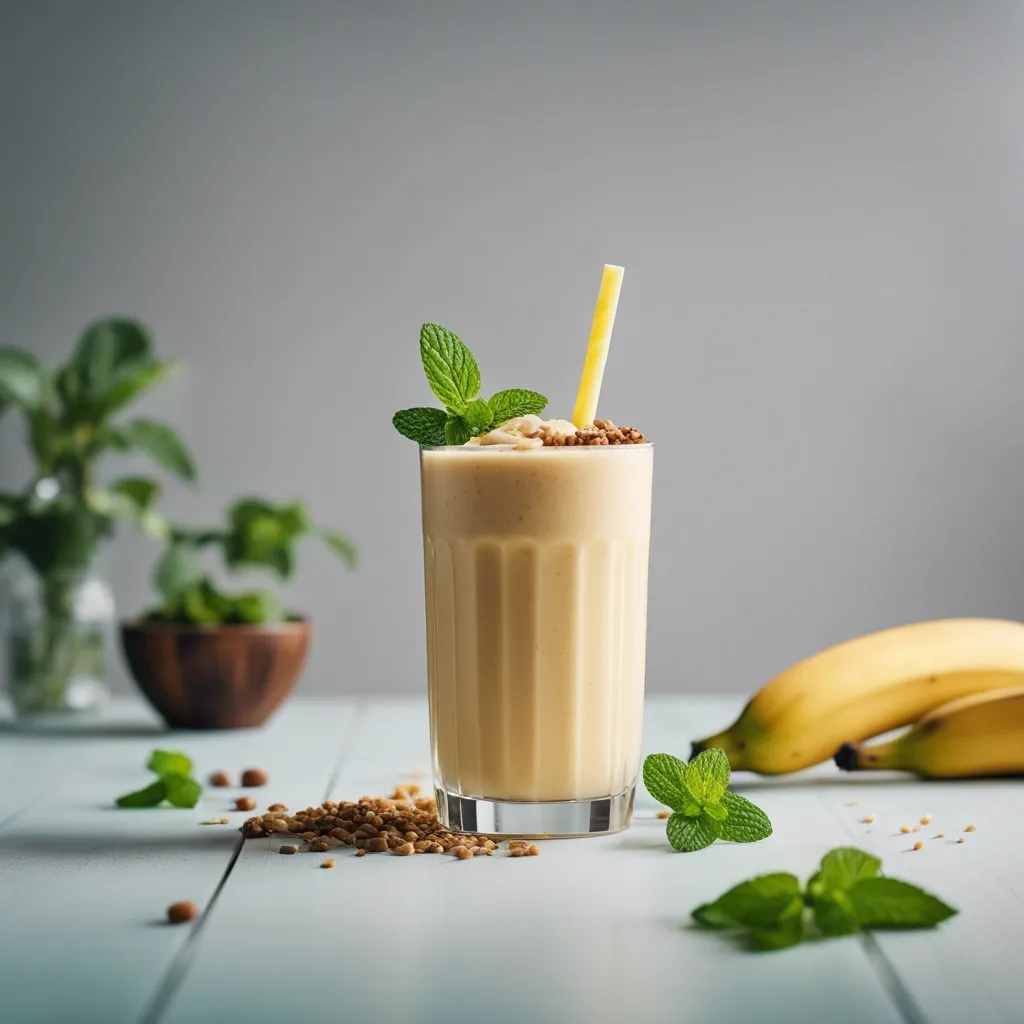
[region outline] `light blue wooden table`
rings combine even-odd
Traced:
[[[196,810],[117,811],[111,799],[143,782],[147,753],[158,744],[189,752],[202,776],[214,769],[266,768],[272,779],[257,798],[295,807],[383,793],[415,772],[429,773],[426,705],[419,699],[293,702],[263,731],[165,734],[141,704],[118,701],[94,727],[63,736],[28,735],[0,725],[0,1022],[38,1022],[249,1022],[255,1020],[472,1022],[790,1022],[978,1024],[1024,1021],[1024,785],[1016,781],[930,785],[894,777],[842,776],[829,766],[780,780],[737,779],[739,789],[757,798],[775,823],[775,836],[751,847],[720,844],[692,856],[671,853],[650,797],[639,794],[636,821],[626,833],[607,838],[546,842],[538,858],[355,857],[350,849],[335,850],[336,870],[320,870],[321,855],[279,856],[280,839],[241,842],[231,801],[239,790],[208,790]],[[745,953],[726,937],[689,928],[689,910],[752,874],[782,869],[807,876],[828,848],[853,843],[882,856],[887,873],[927,886],[962,911],[937,931],[830,940],[770,954]],[[651,699],[647,706],[645,749],[687,754],[690,739],[725,725],[739,708],[735,699]],[[203,908],[197,922],[175,927],[163,922],[167,905],[185,898]],[[932,826],[908,838],[898,828],[931,812]],[[231,818],[229,827],[198,824],[221,813]],[[961,846],[954,840],[970,821],[978,826]]]

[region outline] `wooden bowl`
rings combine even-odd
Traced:
[[[194,729],[224,729],[261,726],[290,693],[303,668],[311,637],[311,624],[302,620],[263,626],[229,625],[208,627],[142,622],[124,622],[121,627],[122,645],[129,668],[141,691],[171,727]]]

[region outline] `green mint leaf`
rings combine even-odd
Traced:
[[[152,752],[146,766],[152,772],[162,777],[170,774],[191,775],[192,771],[192,762],[186,755],[180,752],[160,750],[159,749]]]
[[[722,796],[721,802],[728,812],[728,818],[722,822],[721,838],[727,841],[741,843],[755,842],[766,838],[772,834],[772,825],[766,814],[749,800],[737,794],[726,792]]]
[[[455,446],[462,445],[469,441],[473,434],[472,428],[462,416],[450,416],[445,423],[444,430],[445,444]]]
[[[815,924],[825,936],[834,936],[851,934],[859,930],[859,924],[857,916],[846,893],[840,890],[831,890],[814,898],[813,905]]]
[[[890,878],[876,877],[862,879],[852,886],[847,895],[858,921],[862,927],[871,929],[928,927],[936,925],[957,913],[957,911],[929,893],[909,883]]]
[[[642,770],[644,785],[654,799],[676,811],[681,811],[694,804],[689,798],[684,785],[685,763],[672,755],[657,753],[646,756]],[[699,814],[699,805],[694,815]]]
[[[781,949],[793,946],[801,942],[804,936],[804,923],[802,915],[784,918],[776,927],[765,929],[755,929],[751,931],[750,936],[751,945],[756,949],[765,951]]]
[[[717,821],[722,822],[728,817],[728,811],[724,804],[719,803],[706,805],[703,809],[703,813]]]
[[[404,436],[424,446],[440,446],[445,444],[445,424],[448,418],[447,414],[444,410],[428,407],[419,407],[399,411],[393,417],[392,422],[396,430]]]
[[[546,397],[536,392],[523,389],[507,389],[495,393],[491,398],[488,403],[493,415],[493,423],[500,424],[514,418],[534,414],[540,414],[546,407],[548,401]]]
[[[683,808],[681,813],[688,817],[699,817],[702,812],[700,805],[692,801],[688,801]]]
[[[463,413],[468,403],[478,395],[480,385],[480,373],[475,359],[461,340],[454,333],[439,325],[427,323],[421,326],[420,341],[421,357],[428,382],[435,396],[448,407],[458,413]]]
[[[730,768],[727,756],[721,748],[711,748],[696,755],[686,766],[684,782],[686,788],[694,800],[704,806],[719,803],[730,781]]]
[[[475,431],[484,432],[494,423],[494,415],[488,403],[482,399],[476,399],[467,405],[463,414],[464,418]]]
[[[137,808],[154,807],[158,805],[166,798],[166,787],[163,779],[159,779],[141,790],[136,791],[117,798],[116,805],[123,808]]]
[[[694,852],[710,846],[719,836],[720,824],[704,815],[697,818],[688,817],[676,811],[668,820],[666,831],[670,843],[675,850],[682,852]]]
[[[803,905],[798,878],[790,873],[774,873],[756,877],[741,883],[729,890],[712,903],[698,907],[691,913],[695,919],[706,926],[720,928],[776,928],[785,919],[802,916]]]
[[[185,775],[173,773],[165,776],[161,780],[166,788],[166,798],[174,806],[184,808],[191,808],[195,806],[201,796],[202,788],[197,781]]]
[[[810,880],[807,887],[809,895],[814,900],[819,894],[837,890],[845,892],[860,880],[879,876],[882,862],[877,858],[859,849],[852,847],[841,847],[831,850],[822,860],[820,868]]]

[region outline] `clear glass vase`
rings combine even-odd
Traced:
[[[109,695],[107,659],[113,637],[114,605],[112,590],[97,562],[84,569],[71,571],[58,570],[41,577],[27,568],[15,577],[8,593],[5,638],[7,680],[12,701],[19,720],[40,723],[73,718],[102,706]]]

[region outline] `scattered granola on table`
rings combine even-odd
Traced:
[[[246,820],[241,829],[246,840],[278,834],[294,836],[302,840],[308,852],[325,852],[333,846],[353,846],[358,855],[389,852],[399,856],[428,853],[437,854],[448,853],[463,860],[476,855],[491,855],[500,845],[488,836],[452,833],[437,818],[435,800],[414,795],[420,791],[414,784],[396,788],[391,799],[364,797],[357,802],[326,802],[318,807],[309,807],[291,814],[285,811],[270,811]],[[513,856],[536,856],[541,852],[538,846],[514,840],[509,846]]]

